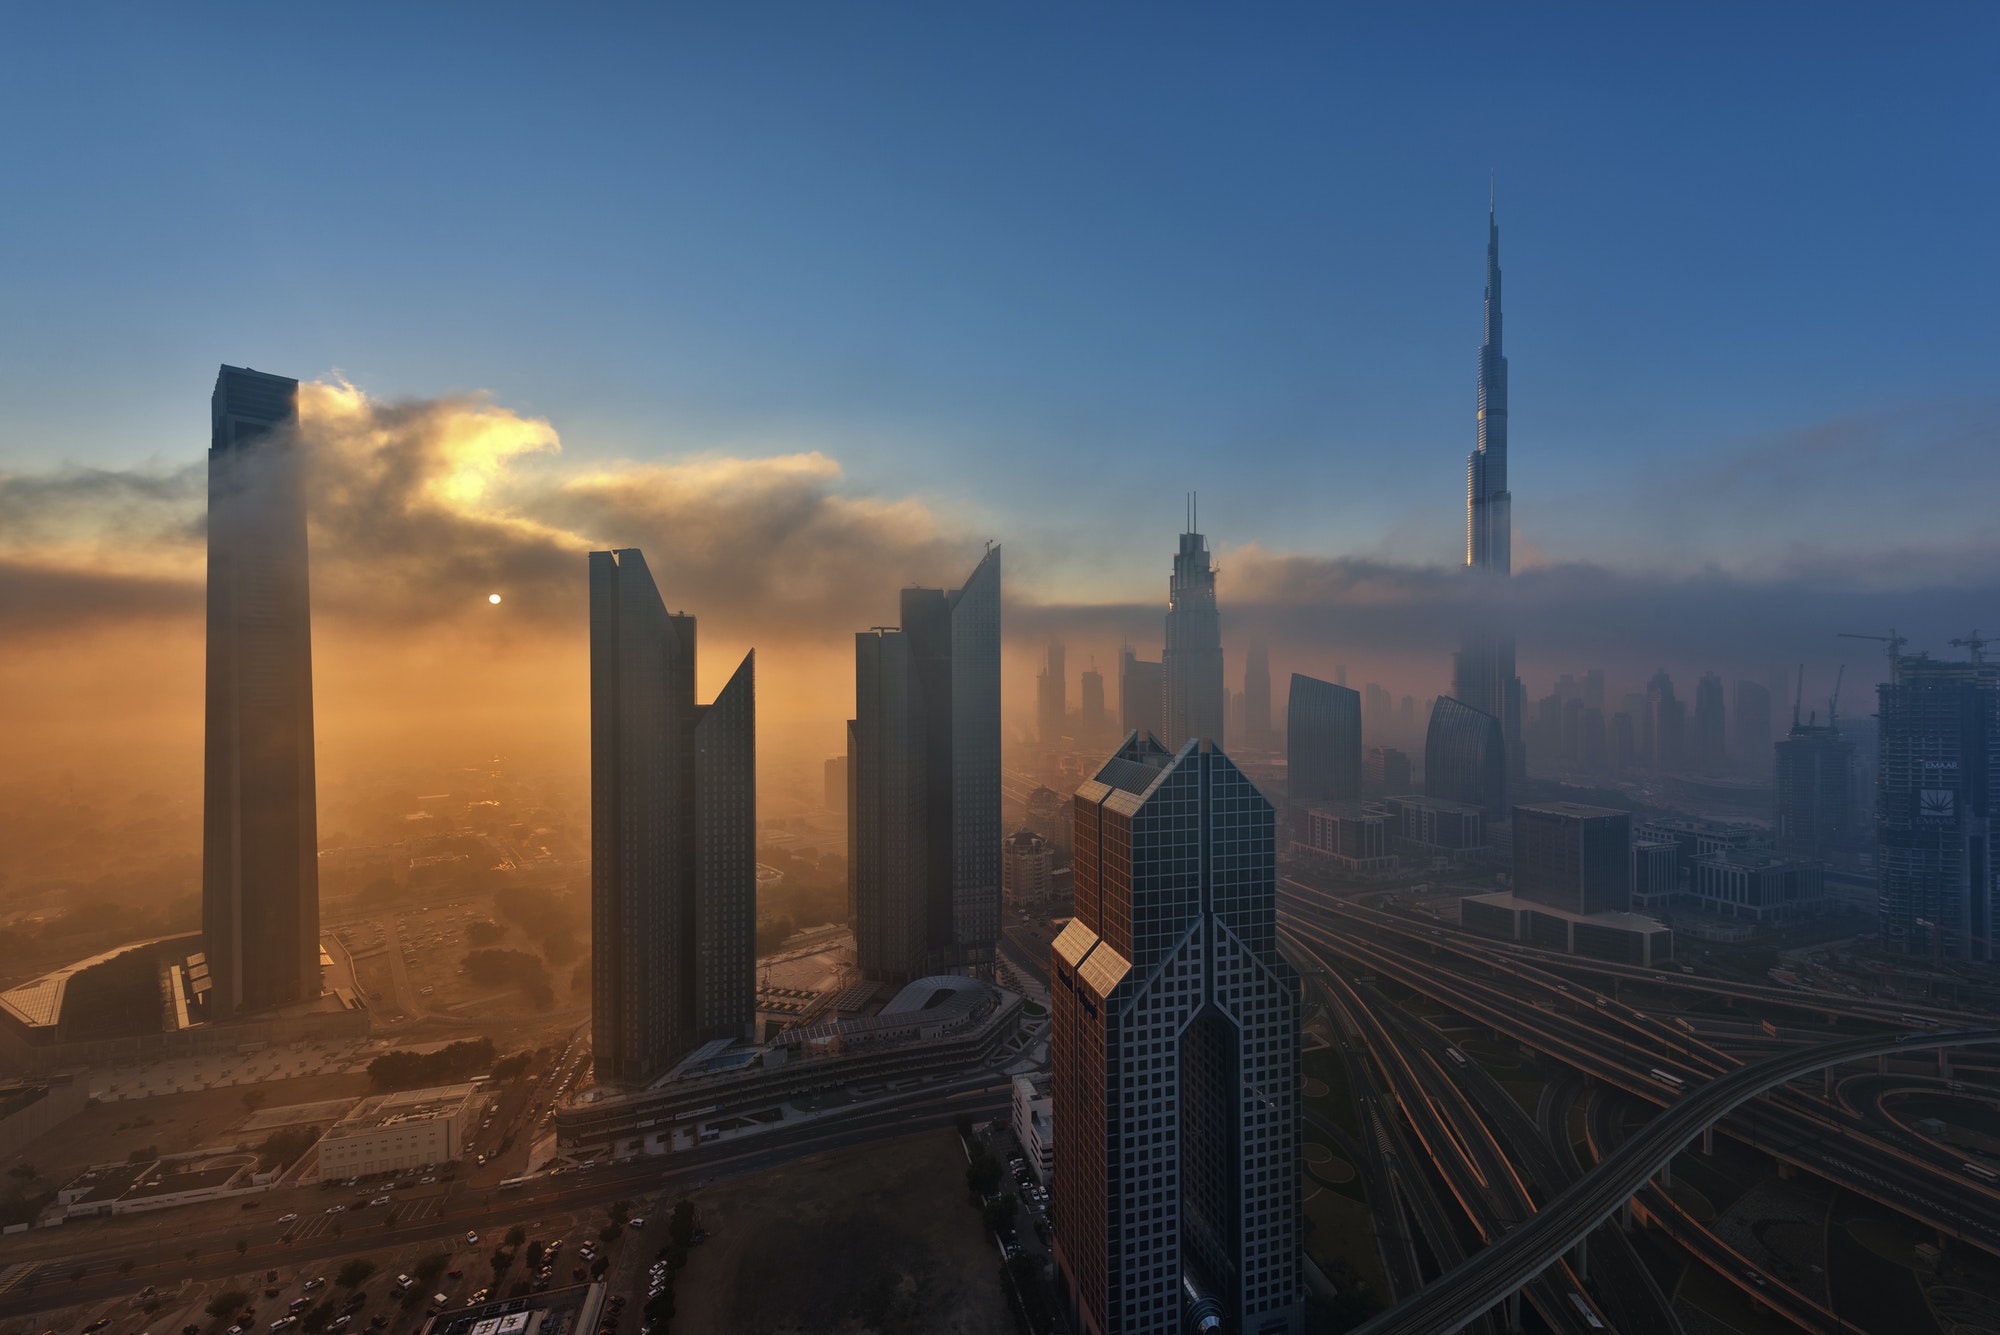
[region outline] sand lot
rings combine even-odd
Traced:
[[[767,1174],[708,1187],[694,1195],[711,1240],[694,1250],[679,1283],[675,1330],[764,1332],[773,1335],[1012,1335],[1014,1328],[1001,1288],[999,1256],[983,1237],[977,1212],[964,1187],[964,1160],[954,1133],[942,1130],[806,1159]]]

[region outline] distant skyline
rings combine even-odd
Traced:
[[[13,15],[0,103],[14,125],[0,162],[20,189],[0,235],[16,262],[0,321],[0,473],[198,459],[180,403],[218,359],[353,382],[379,399],[476,391],[555,425],[573,462],[824,451],[851,495],[916,499],[1020,550],[1018,588],[1040,602],[1154,597],[1181,493],[1196,488],[1224,571],[1242,548],[1450,564],[1468,428],[1489,169],[1508,238],[1519,560],[1764,570],[1833,552],[1918,546],[1949,567],[1977,537],[1979,499],[1939,473],[1989,459],[1999,187],[1972,150],[2000,107],[1983,69],[2000,17],[1985,7],[1826,11],[1805,28],[1785,12],[1427,9],[1420,14],[1078,15],[1052,7],[991,17],[908,8],[608,19],[513,8],[468,13],[361,6],[341,22],[226,5],[197,11],[78,7]],[[1895,458],[1922,464],[1864,486],[1856,473]],[[1102,485],[1079,485],[1071,463],[1086,449]],[[1823,542],[1828,519],[1859,525],[1851,540]]]

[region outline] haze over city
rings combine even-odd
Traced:
[[[133,1257],[162,1289],[127,1335],[250,1335],[265,1244],[274,1298],[342,1239],[325,1219],[230,1249],[234,1193],[344,1190],[369,1210],[421,1177],[429,1207],[387,1206],[382,1277],[450,1252],[369,1335],[516,1335],[451,1325],[514,1284],[448,1286],[535,1203],[606,1249],[563,1282],[558,1227],[503,1244],[524,1298],[604,1335],[669,1335],[678,1280],[697,1321],[791,1322],[799,1308],[745,1296],[752,1255],[861,1229],[828,1186],[807,1240],[757,1211],[810,1154],[864,1180],[908,1147],[892,1197],[957,1224],[883,1253],[964,1280],[854,1316],[855,1328],[1070,1331],[1520,1328],[1638,1330],[1824,1328],[1848,1243],[1759,1251],[1736,1236],[1798,1210],[1899,1268],[1868,1330],[1960,1288],[2000,1322],[1999,1115],[1991,1062],[2000,690],[1981,630],[2000,606],[1994,526],[1999,180],[1984,167],[2000,16],[1985,6],[1787,9],[933,9],[904,5],[589,11],[363,5],[332,14],[220,5],[45,7],[0,19],[5,301],[0,301],[0,1078],[0,1223],[65,1227],[89,1255],[52,1329],[98,1332]],[[55,1236],[0,1240],[0,1335],[43,1330]],[[153,1192],[197,1222],[186,1264],[93,1234]],[[1065,1165],[1048,1128],[1067,1115],[1143,1151],[1165,1108],[1168,1153]],[[402,1101],[451,1143],[407,1164],[353,1148]],[[1727,1163],[1623,1175],[1682,1121]],[[1717,1241],[1653,1242],[1632,1211],[1683,1210]],[[1144,860],[1200,847],[1181,898],[1155,896]],[[1823,1123],[1850,1159],[1768,1149]],[[318,1283],[282,1298],[339,1333]],[[825,1243],[827,1275],[866,1267]]]

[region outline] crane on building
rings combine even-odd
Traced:
[[[1804,671],[1804,664],[1800,663],[1798,670],[1795,688],[1795,699],[1792,723],[1794,729],[1799,728],[1801,721],[1802,698]]]
[[[1897,679],[1902,647],[1909,643],[1908,637],[1902,637],[1892,626],[1887,636],[1843,632],[1837,633],[1837,637],[1876,641],[1884,643],[1887,647],[1887,656],[1890,662],[1892,683]]]
[[[1964,637],[1951,639],[1947,643],[1953,647],[1967,649],[1972,663],[1977,664],[1983,663],[1983,651],[1985,646],[1993,641],[1986,637],[1982,637],[1979,629],[1975,628]]]
[[[1829,731],[1837,731],[1837,708],[1841,685],[1844,678],[1844,664],[1839,667],[1837,672],[1836,683],[1829,701]]]

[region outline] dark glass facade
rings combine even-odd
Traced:
[[[1212,1296],[1234,1330],[1296,1332],[1300,1329],[1298,1103],[1299,987],[1276,948],[1274,819],[1271,806],[1218,748],[1192,740],[1173,753],[1143,735],[1129,740],[1074,796],[1076,914],[1052,946],[1051,1090],[1056,1127],[1051,1211],[1056,1259],[1078,1329],[1089,1334],[1181,1331],[1183,1280]]]
[[[926,975],[990,969],[997,950],[1001,904],[1000,681],[1000,549],[994,546],[959,590],[903,589],[901,628],[872,630],[856,636],[856,717],[850,721],[849,882],[860,967],[867,978],[906,983]]]
[[[203,858],[203,937],[209,981],[203,1008],[210,1019],[311,999],[320,992],[315,760],[304,463],[298,438],[296,380],[224,365],[213,392],[209,480]]]
[[[1580,915],[1629,911],[1632,873],[1630,812],[1572,803],[1517,805],[1512,811],[1513,889],[1517,897]]]
[[[695,704],[696,623],[693,617],[668,613],[640,551],[626,549],[589,555],[591,708],[593,1044],[597,1077],[609,1083],[638,1084],[657,1078],[701,1041],[754,1037],[755,824],[754,657],[748,655],[711,706]]]
[[[1362,789],[1362,722],[1361,695],[1350,689],[1300,674],[1291,675],[1287,711],[1287,797],[1294,807],[1321,801],[1360,797]]]
[[[1426,736],[1424,795],[1476,807],[1495,814],[1505,809],[1507,781],[1504,741],[1499,720],[1448,696],[1440,696],[1433,705]]]

